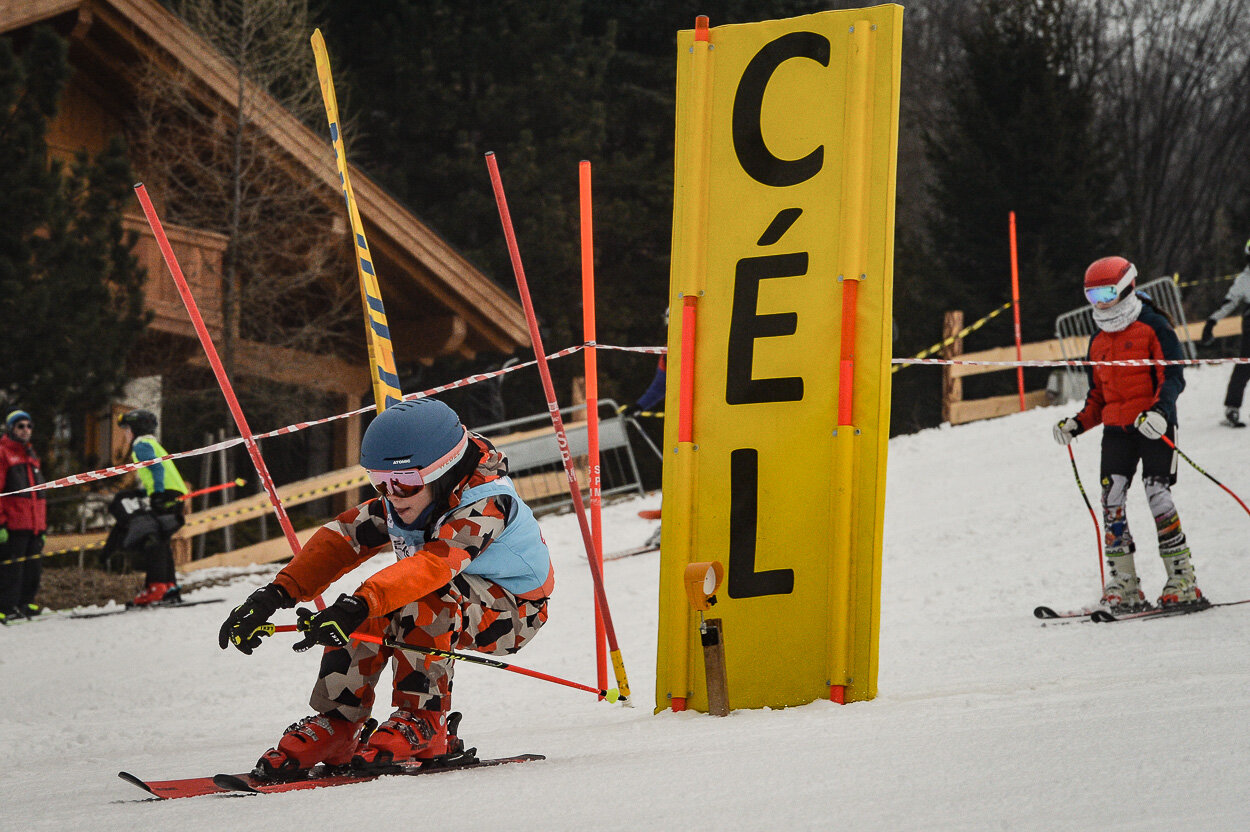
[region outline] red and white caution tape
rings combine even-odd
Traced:
[[[1102,361],[1087,360],[1029,361],[999,361],[940,359],[894,358],[891,363],[898,364],[953,365],[1011,367],[1073,367],[1096,366],[1178,366],[1215,365],[1233,363],[1250,363],[1250,358],[1181,359],[1171,360],[1137,360],[1133,359]]]
[[[1226,358],[1206,359],[1094,361],[1082,360],[1040,361],[973,361],[954,359],[894,358],[892,364],[956,365],[1016,367],[1153,366],[1179,365],[1184,366],[1250,363],[1250,358]],[[38,485],[1,494],[7,496],[78,485],[123,475],[170,460],[176,460],[208,454],[244,443],[244,438],[236,437],[196,449],[169,454],[150,460],[105,468],[71,475]],[[455,381],[405,396],[405,400],[418,399],[499,377],[535,365],[536,359],[489,372],[471,375]],[[307,428],[363,414],[375,410],[376,406],[372,404],[355,410],[320,419],[295,423],[264,433],[255,434],[253,439],[260,440],[297,432]],[[587,342],[547,355],[548,360],[570,356],[588,347],[646,354],[667,354],[666,347],[626,347]]]

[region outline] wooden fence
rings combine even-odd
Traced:
[[[962,379],[969,376],[1002,371],[1014,371],[1015,367],[966,365],[943,366],[942,419],[954,425],[1006,415],[1020,411],[1019,393],[971,400],[964,399]],[[1059,361],[1075,356],[1084,357],[1089,339],[1081,337],[1028,343],[1021,346],[1021,359],[1025,361]],[[967,361],[1016,361],[1015,345],[963,354],[962,339],[956,339],[942,351],[942,358],[957,358]],[[945,313],[943,327],[943,340],[953,337],[963,329],[963,314],[960,310]],[[1241,334],[1241,316],[1232,316],[1218,321],[1214,330],[1217,337],[1229,337]],[[1054,404],[1046,389],[1025,392],[1025,409]],[[1198,321],[1176,329],[1179,336],[1197,342],[1200,338],[1205,321]]]

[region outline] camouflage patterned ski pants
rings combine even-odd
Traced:
[[[357,630],[411,644],[445,650],[466,649],[489,654],[511,654],[518,650],[535,635],[547,619],[547,599],[537,602],[521,600],[491,581],[475,575],[461,574],[441,589],[387,615],[369,619]],[[319,714],[335,711],[350,721],[361,722],[371,714],[377,682],[388,660],[392,662],[394,674],[392,705],[399,710],[449,710],[454,660],[439,659],[414,652],[358,641],[344,648],[326,648],[310,703]]]

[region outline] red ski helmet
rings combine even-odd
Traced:
[[[1087,299],[1091,304],[1111,304],[1122,300],[1134,291],[1137,273],[1135,266],[1125,258],[1117,256],[1111,256],[1098,259],[1087,268],[1084,280],[1084,288]]]

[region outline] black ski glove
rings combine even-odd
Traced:
[[[325,609],[315,613],[305,608],[300,608],[297,612],[297,629],[305,634],[303,640],[292,646],[295,651],[302,652],[318,644],[335,647],[346,646],[352,633],[369,617],[368,603],[358,596],[342,594],[336,602]]]
[[[157,513],[168,513],[176,509],[178,505],[177,497],[179,496],[177,492],[157,491],[150,495],[149,502],[151,509]]]
[[[219,631],[219,647],[224,650],[231,643],[243,653],[250,655],[254,649],[260,645],[262,637],[272,635],[275,627],[267,622],[276,610],[295,606],[295,601],[283,587],[271,583],[253,592],[246,600],[229,614]]]
[[[1214,329],[1216,322],[1212,319],[1207,319],[1204,325],[1200,342],[1200,346],[1207,347],[1211,346],[1215,343]]]

